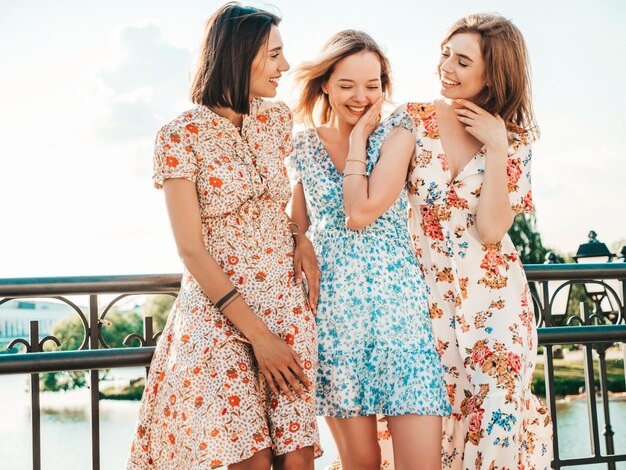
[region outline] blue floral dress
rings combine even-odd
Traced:
[[[412,414],[446,416],[451,410],[444,384],[441,361],[436,351],[428,310],[426,287],[416,258],[413,252],[406,219],[407,201],[404,194],[375,222],[360,231],[346,229],[341,174],[337,171],[314,128],[297,134],[295,150],[287,160],[287,167],[293,184],[303,184],[310,224],[307,234],[314,245],[321,271],[321,286],[318,304],[317,319],[319,346],[317,397],[317,415],[343,418],[381,414],[390,416]],[[368,147],[366,172],[370,174],[379,156],[382,143],[393,127],[392,121],[387,121],[372,134]]]

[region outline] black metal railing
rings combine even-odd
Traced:
[[[626,461],[626,454],[615,454],[614,433],[611,426],[607,377],[606,350],[612,344],[626,342],[626,313],[624,302],[626,295],[626,263],[608,263],[599,265],[526,265],[525,270],[531,285],[532,300],[537,317],[539,342],[545,349],[545,375],[547,400],[553,418],[554,450],[553,468],[572,467],[584,468],[592,464],[606,464],[608,469],[616,469],[616,463]],[[15,338],[8,346],[25,345],[26,354],[12,354],[0,355],[0,374],[30,374],[31,380],[32,459],[34,470],[41,469],[40,438],[39,374],[47,372],[89,370],[92,470],[100,470],[99,398],[99,370],[123,367],[143,366],[148,368],[159,334],[153,331],[152,318],[144,317],[143,334],[134,333],[124,339],[125,346],[134,340],[139,341],[140,347],[110,348],[102,336],[102,327],[108,323],[106,317],[116,303],[127,296],[164,293],[175,294],[180,285],[180,274],[160,275],[0,279],[0,306],[17,298],[53,298],[67,304],[79,316],[84,332],[83,340],[78,350],[68,351],[43,352],[43,344],[50,340],[60,345],[59,339],[49,335],[40,339],[37,320],[30,323],[30,338]],[[585,387],[587,391],[595,391],[593,350],[597,352],[599,373],[599,399],[602,403],[604,418],[604,430],[600,432],[596,393],[586,393],[591,451],[588,457],[564,459],[560,457],[558,433],[557,397],[555,393],[554,346],[573,343],[584,345],[584,365]],[[580,313],[557,317],[553,308],[564,289],[581,284],[594,286],[595,294],[592,311],[586,303],[581,304]],[[85,311],[67,297],[87,295],[88,305]],[[601,297],[610,298],[611,312],[602,311]],[[600,433],[604,438],[606,452],[602,453]],[[100,302],[112,294],[117,295],[111,300]],[[601,287],[605,293],[598,293]]]

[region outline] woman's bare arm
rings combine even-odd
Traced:
[[[232,282],[204,246],[202,235],[202,227],[200,211],[195,184],[184,178],[166,179],[163,186],[170,221],[179,255],[185,266],[214,305],[235,287]],[[290,399],[295,399],[288,385],[292,386],[294,391],[305,398],[300,382],[310,389],[311,385],[302,368],[298,355],[283,341],[269,330],[263,321],[250,309],[241,296],[222,308],[222,312],[243,334],[250,341],[261,372],[265,375],[272,392],[278,393],[275,382]]]

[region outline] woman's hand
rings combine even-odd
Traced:
[[[350,136],[350,142],[357,140],[362,142],[366,142],[371,133],[377,128],[380,123],[381,110],[384,99],[382,95],[375,103],[374,102],[364,115],[360,117],[357,123],[353,129]]]
[[[302,273],[306,276],[308,291],[308,301],[313,313],[316,314],[316,310],[320,287],[320,271],[315,253],[311,241],[302,233],[295,236],[296,240],[296,244],[294,252],[294,265],[295,283],[299,286],[302,282]]]
[[[504,121],[499,115],[493,115],[483,109],[470,101],[462,99],[457,99],[456,102],[465,107],[455,109],[458,118],[462,123],[466,124],[466,131],[486,146],[488,150],[493,150],[489,154],[494,154],[493,149],[500,154],[503,149],[506,156],[508,145],[506,127]]]
[[[253,340],[250,339],[259,370],[264,376],[272,392],[277,395],[282,391],[291,401],[295,401],[294,391],[302,400],[307,400],[308,396],[304,393],[303,384],[310,392],[312,385],[304,371],[298,354],[280,338],[267,330],[266,332]]]

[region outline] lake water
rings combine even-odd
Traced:
[[[89,390],[84,389],[67,393],[42,393],[41,403],[44,410],[41,419],[42,470],[89,470],[91,461],[89,413]],[[0,470],[27,470],[32,468],[30,417],[30,395],[26,390],[28,380],[27,376],[0,376]],[[135,401],[112,401],[104,400],[100,402],[101,416],[101,470],[118,470],[123,468],[132,436],[139,404]],[[561,457],[582,457],[590,454],[587,411],[585,401],[575,401],[567,403],[560,403],[557,410],[559,431]],[[626,453],[626,401],[612,401],[610,406],[616,453]],[[316,469],[323,469],[335,459],[336,453],[330,433],[321,419],[319,423],[324,456],[316,461]],[[142,375],[141,369],[120,369],[115,373],[135,377]],[[618,469],[626,470],[626,462],[616,464]],[[595,465],[585,469],[601,469],[607,466]]]

